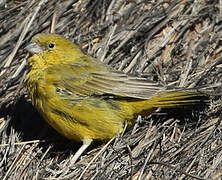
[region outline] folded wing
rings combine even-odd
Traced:
[[[112,97],[116,96],[134,98],[145,99],[149,99],[156,95],[159,91],[165,89],[157,83],[146,79],[146,78],[130,75],[125,74],[121,72],[108,69],[104,64],[99,64],[94,65],[88,64],[84,65],[74,64],[65,64],[48,68],[46,74],[48,80],[58,87],[62,91],[60,92],[65,92],[71,94],[82,97],[89,96],[107,96]],[[56,76],[52,75],[56,73]]]

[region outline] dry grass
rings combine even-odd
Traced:
[[[222,175],[222,117],[221,88],[220,84],[222,79],[222,6],[221,1],[203,0],[140,1],[108,0],[103,1],[95,0],[81,0],[77,2],[73,0],[60,1],[52,0],[31,1],[25,0],[10,1],[2,0],[0,4],[0,135],[0,179],[7,179],[144,179],[220,179]],[[127,73],[142,73],[148,78],[165,84],[183,87],[198,87],[206,85],[211,89],[209,108],[197,109],[164,110],[144,119],[139,119],[134,128],[115,138],[105,146],[106,142],[96,142],[73,167],[67,168],[67,164],[79,145],[62,137],[46,124],[32,106],[22,83],[26,75],[25,59],[27,54],[24,50],[25,45],[33,35],[39,32],[55,32],[79,44],[85,52]],[[102,148],[102,152],[89,163]]]

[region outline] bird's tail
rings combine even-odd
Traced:
[[[196,106],[193,108],[199,107],[202,109],[208,101],[208,97],[207,94],[201,92],[195,89],[175,89],[173,90],[165,90],[160,92],[155,96],[154,96],[150,99],[141,101],[133,102],[132,105],[134,110],[134,114],[139,115],[146,116],[150,114],[159,108],[174,108],[187,107],[191,107]],[[130,120],[129,123],[131,125],[133,124]]]
[[[159,94],[151,99],[154,107],[159,108],[157,107],[164,108],[168,108],[172,107],[185,106],[194,105],[203,104],[208,102],[207,97],[207,95],[194,89],[195,90],[188,90],[182,89],[184,90],[168,90],[157,93]]]

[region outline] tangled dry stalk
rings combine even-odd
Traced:
[[[216,0],[195,0],[147,1],[133,0],[129,1],[101,0],[68,0],[64,1],[48,0],[28,0],[10,1],[2,0],[0,4],[0,136],[0,179],[124,179],[220,179],[222,175],[222,113],[221,93],[222,65],[222,1]],[[23,84],[26,73],[26,66],[25,59],[27,54],[24,50],[25,43],[35,34],[41,32],[55,32],[77,43],[85,52],[127,73],[135,73],[142,74],[148,78],[165,84],[183,87],[194,87],[207,86],[211,91],[209,108],[188,110],[181,108],[178,113],[171,109],[158,112],[144,119],[139,118],[133,129],[125,132],[111,141],[105,146],[106,142],[95,143],[82,158],[79,162],[69,169],[66,165],[79,145],[64,138],[59,135],[43,121],[31,104]]]

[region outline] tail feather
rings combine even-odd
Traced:
[[[167,108],[181,106],[186,106],[198,104],[202,104],[207,102],[207,96],[204,94],[195,90],[168,90],[166,91],[165,91],[158,93],[158,95],[152,98],[152,100],[154,107],[158,107]]]

